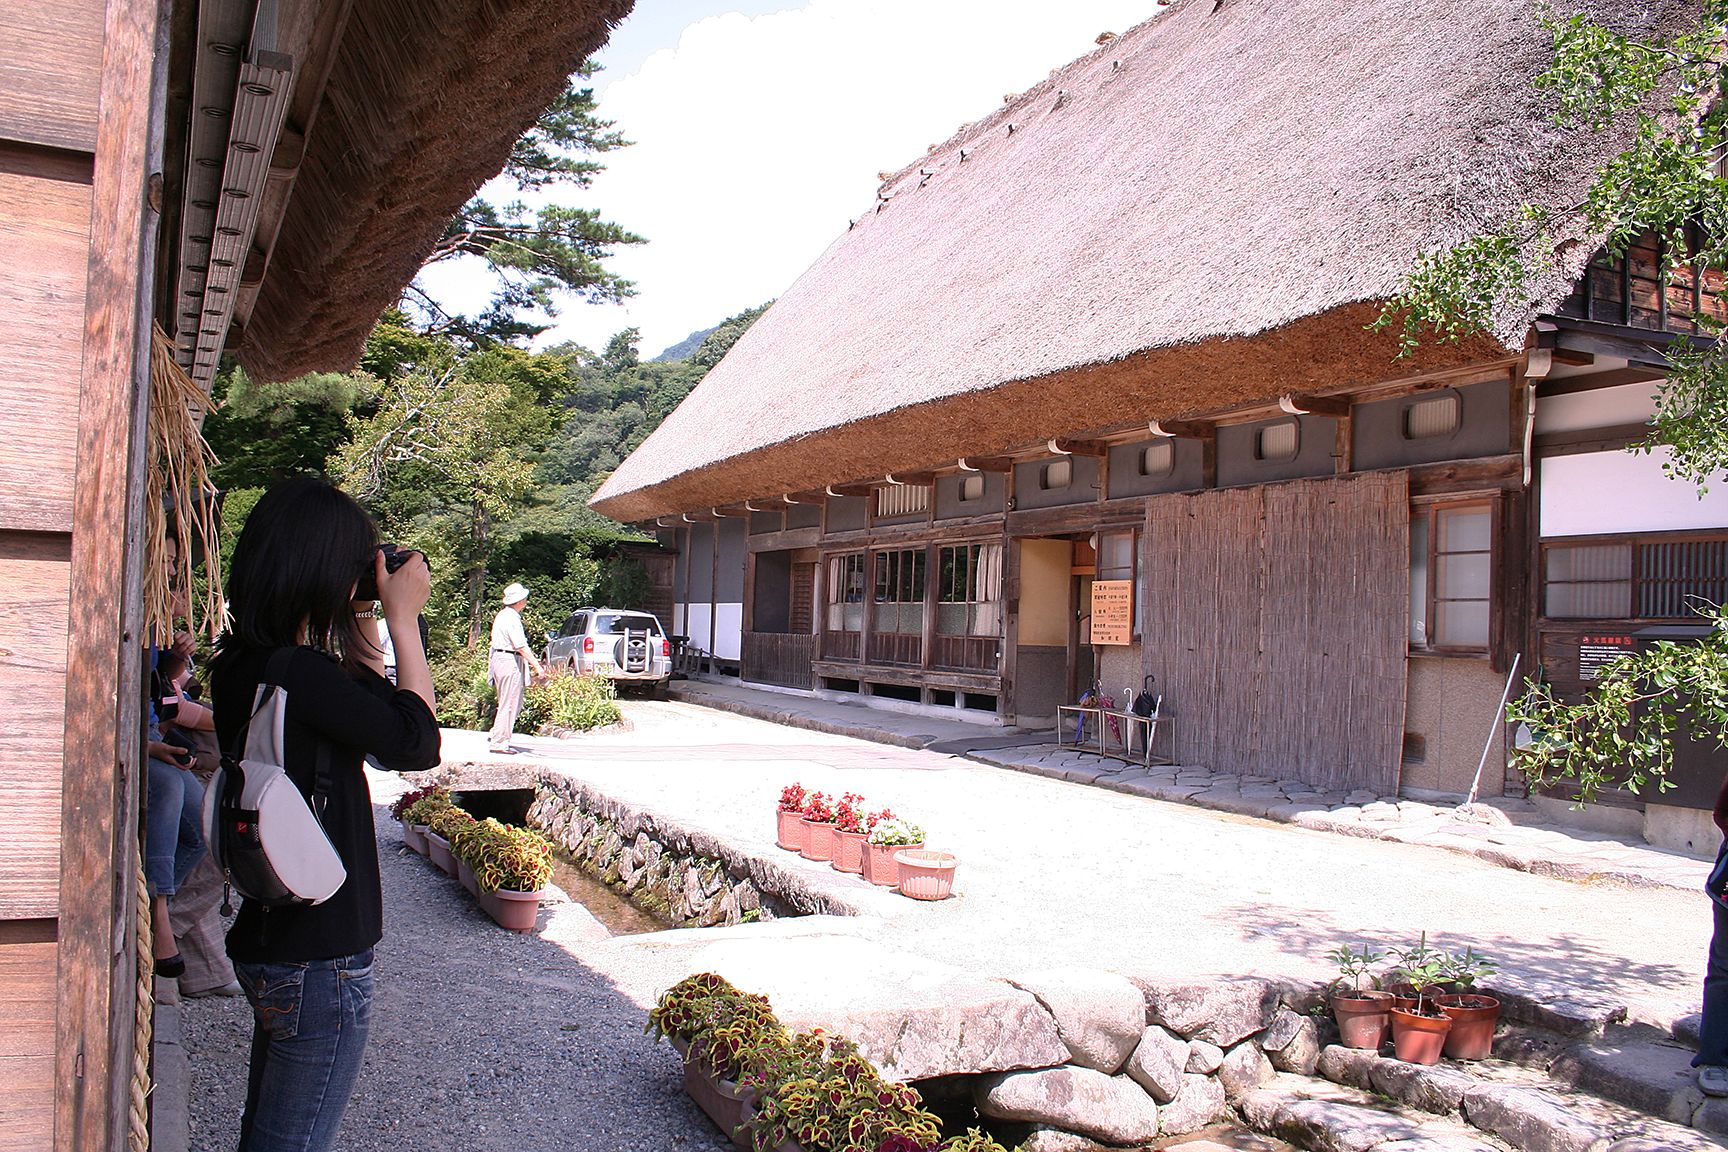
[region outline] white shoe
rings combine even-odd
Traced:
[[[1711,1097],[1728,1097],[1728,1067],[1711,1065],[1706,1065],[1697,1068],[1697,1083],[1702,1092]]]

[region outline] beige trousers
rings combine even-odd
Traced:
[[[494,723],[489,734],[489,744],[493,749],[509,746],[515,723],[521,707],[525,685],[525,661],[517,654],[494,650],[490,653],[489,668],[490,679],[497,696],[497,709]]]

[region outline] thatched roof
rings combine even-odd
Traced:
[[[353,365],[379,313],[395,302],[441,234],[448,220],[482,183],[500,170],[513,143],[560,92],[572,70],[604,43],[611,28],[630,11],[633,0],[354,0],[261,290],[238,352],[242,365],[258,379],[277,379]]]
[[[1361,330],[1412,267],[1414,258],[1505,222],[1527,201],[1565,210],[1623,138],[1560,132],[1529,82],[1551,59],[1552,43],[1529,0],[1186,0],[1069,65],[891,177],[862,215],[772,307],[672,415],[597,491],[594,507],[626,521],[951,462],[958,455],[1011,450],[1046,438],[1271,399],[1284,389],[1330,391],[1518,347],[1535,308],[1552,307],[1566,292],[1564,275],[1541,287],[1534,308],[1500,317],[1495,338],[1394,364],[1390,339]],[[1594,7],[1677,20],[1686,0],[1604,1]],[[1581,269],[1589,244],[1570,252],[1568,274]]]

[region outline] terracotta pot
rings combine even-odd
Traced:
[[[1341,1042],[1346,1047],[1377,1052],[1384,1043],[1390,1028],[1393,997],[1385,991],[1365,990],[1355,995],[1337,994],[1332,996],[1330,1004],[1341,1035]]]
[[[833,833],[833,848],[832,867],[839,871],[856,874],[862,872],[866,834],[861,832],[847,832],[836,829]]]
[[[516,932],[530,932],[536,926],[538,909],[545,890],[522,892],[500,889],[490,893],[478,892],[478,901],[483,910],[502,927]]]
[[[1437,1063],[1442,1053],[1447,1035],[1452,1025],[1451,1019],[1443,1015],[1437,1018],[1418,1015],[1414,1012],[1394,1007],[1391,1012],[1394,1049],[1397,1059],[1414,1064],[1429,1065]]]
[[[1412,1011],[1417,1007],[1418,995],[1414,985],[1406,983],[1383,984],[1383,989],[1394,997],[1394,1007],[1407,1011]],[[1443,981],[1427,986],[1422,995],[1423,1001],[1431,1003],[1435,996],[1452,993],[1455,989],[1452,983]]]
[[[1488,1059],[1491,1055],[1495,1031],[1500,1014],[1500,1003],[1496,998],[1479,993],[1459,993],[1435,997],[1434,1002],[1451,1020],[1451,1027],[1445,1039],[1444,1053],[1447,1057],[1466,1060]]]
[[[910,898],[933,901],[949,898],[958,861],[953,854],[919,848],[899,850],[895,855],[899,870],[899,891]]]
[[[455,857],[450,847],[449,842],[435,832],[428,831],[427,837],[428,847],[428,858],[442,871],[451,876],[457,875],[457,867]]]
[[[719,1078],[706,1061],[686,1059],[684,1067],[684,1083],[688,1095],[731,1140],[738,1148],[749,1148],[749,1133],[740,1134],[746,1104],[751,1098],[748,1093],[741,1092],[735,1082]]]
[[[472,895],[480,895],[474,871],[465,859],[457,858],[458,878],[461,886]]]
[[[427,842],[425,836],[425,826],[404,823],[402,827],[402,837],[405,845],[418,854],[424,856],[427,852]]]
[[[833,836],[834,824],[830,822],[817,822],[801,817],[804,838],[800,848],[800,853],[805,859],[825,862],[831,860],[833,849]]]
[[[794,851],[801,851],[804,839],[803,819],[798,811],[777,810],[777,845],[783,849]]]
[[[866,842],[862,874],[864,879],[874,884],[896,888],[899,882],[899,866],[893,857],[897,852],[906,849],[923,847],[922,843],[913,845],[881,845]]]

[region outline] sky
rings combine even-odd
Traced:
[[[613,121],[633,145],[598,157],[607,167],[587,191],[559,190],[558,201],[594,209],[650,242],[618,250],[608,266],[637,284],[636,295],[621,305],[596,305],[569,298],[539,346],[570,341],[598,350],[619,330],[638,327],[644,358],[782,292],[873,202],[880,172],[897,170],[1059,67],[1092,50],[1098,33],[1123,31],[1161,11],[1151,0],[839,0],[641,0],[596,57],[605,69],[594,78],[600,116]],[[490,293],[490,277],[472,260],[429,268],[420,283],[447,307],[476,311]],[[483,193],[501,201],[521,198],[512,184],[494,181]]]

